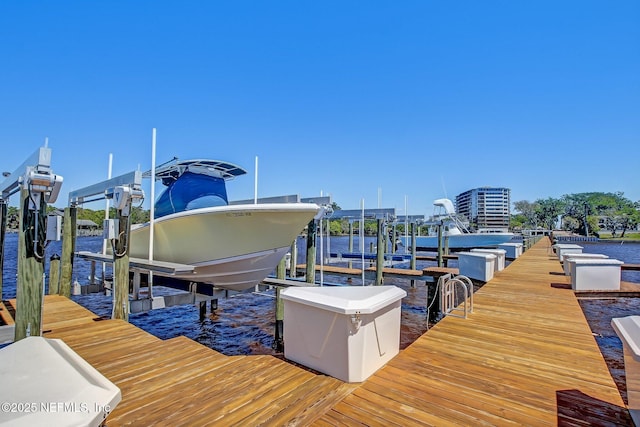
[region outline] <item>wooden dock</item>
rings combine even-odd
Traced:
[[[551,252],[549,240],[543,239],[474,294],[474,313],[466,319],[447,317],[440,322],[319,419],[314,425],[458,425],[632,425],[624,404],[573,292],[555,284],[568,282],[557,259]]]
[[[474,312],[466,319],[446,317],[362,384],[347,384],[327,376],[311,372],[272,356],[225,356],[184,337],[161,340],[121,320],[103,320],[66,298],[51,296],[45,298],[44,325],[47,338],[60,338],[122,390],[122,400],[107,420],[107,425],[318,425],[388,426],[429,425],[632,425],[627,411],[573,292],[565,287],[567,280],[557,259],[550,251],[548,239],[543,239],[477,291],[474,297]]]

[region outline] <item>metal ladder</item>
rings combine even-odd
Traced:
[[[440,303],[442,316],[449,315],[466,319],[468,314],[473,312],[473,283],[468,277],[460,275],[454,276],[451,274],[445,274],[438,279],[438,286],[440,290]],[[457,301],[458,293],[461,289],[463,296],[462,307],[459,307]],[[463,311],[462,315],[455,313],[457,311]]]

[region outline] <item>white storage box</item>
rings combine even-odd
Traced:
[[[554,244],[553,247],[559,260],[562,261],[564,254],[575,253],[582,253],[583,247],[578,245],[572,244]]]
[[[0,390],[0,398],[5,406],[0,413],[0,424],[15,426],[100,426],[111,411],[121,400],[121,390],[107,379],[59,339],[47,339],[37,336],[22,339],[0,350],[0,376],[2,383]]]
[[[569,258],[582,259],[605,259],[609,257],[603,254],[583,253],[569,253],[567,254],[563,254],[563,266],[564,272],[567,276],[571,275],[571,266]]]
[[[401,299],[406,296],[406,291],[394,286],[328,286],[323,287],[291,287],[280,292],[284,303],[284,345],[286,358],[346,382],[362,382],[399,353],[400,333]]]
[[[569,258],[569,262],[571,270],[572,289],[577,290],[619,290],[621,278],[621,266],[624,262],[614,259],[589,259]]]
[[[494,267],[496,271],[500,271],[504,270],[506,263],[506,250],[502,249],[483,249],[480,248],[476,249],[471,249],[471,252],[488,253],[496,255],[496,261]]]
[[[523,243],[503,243],[498,245],[498,248],[506,251],[506,258],[515,259],[522,255],[523,251]]]
[[[493,278],[496,260],[496,255],[488,253],[474,252],[460,252],[458,255],[458,266],[460,274],[469,278],[487,282]]]
[[[623,344],[624,358],[624,365],[626,381],[628,408],[633,421],[636,426],[640,425],[640,316],[629,316],[620,318],[613,318],[611,324]]]

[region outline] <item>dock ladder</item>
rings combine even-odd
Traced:
[[[468,314],[473,312],[473,283],[468,277],[461,275],[454,276],[451,274],[445,274],[438,279],[438,286],[440,290],[440,296],[441,314],[445,316],[449,315],[466,319]],[[462,304],[458,303],[458,295],[462,290],[463,299]],[[454,313],[457,311],[463,311],[462,315]]]

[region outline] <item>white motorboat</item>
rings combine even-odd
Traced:
[[[470,232],[459,219],[456,214],[452,201],[448,199],[436,199],[434,203],[435,212],[430,222],[429,234],[426,236],[416,236],[416,250],[429,251],[438,249],[438,238],[437,231],[438,225],[442,225],[442,248],[445,244],[445,237],[448,241],[448,245],[449,249],[456,250],[487,247],[494,247],[502,243],[508,242],[514,237],[513,233],[500,229],[484,229],[477,232]],[[406,249],[411,247],[411,236],[403,236],[399,238]]]
[[[304,227],[320,212],[320,207],[312,203],[274,203],[229,205],[226,190],[226,180],[245,174],[245,170],[235,165],[214,160],[189,160],[176,162],[157,168],[155,177],[167,187],[155,202],[153,260],[192,265],[196,269],[191,273],[171,277],[197,282],[210,283],[219,288],[235,290],[244,290],[253,287],[273,271]],[[130,257],[148,259],[149,249],[150,223],[132,227],[130,239]]]

